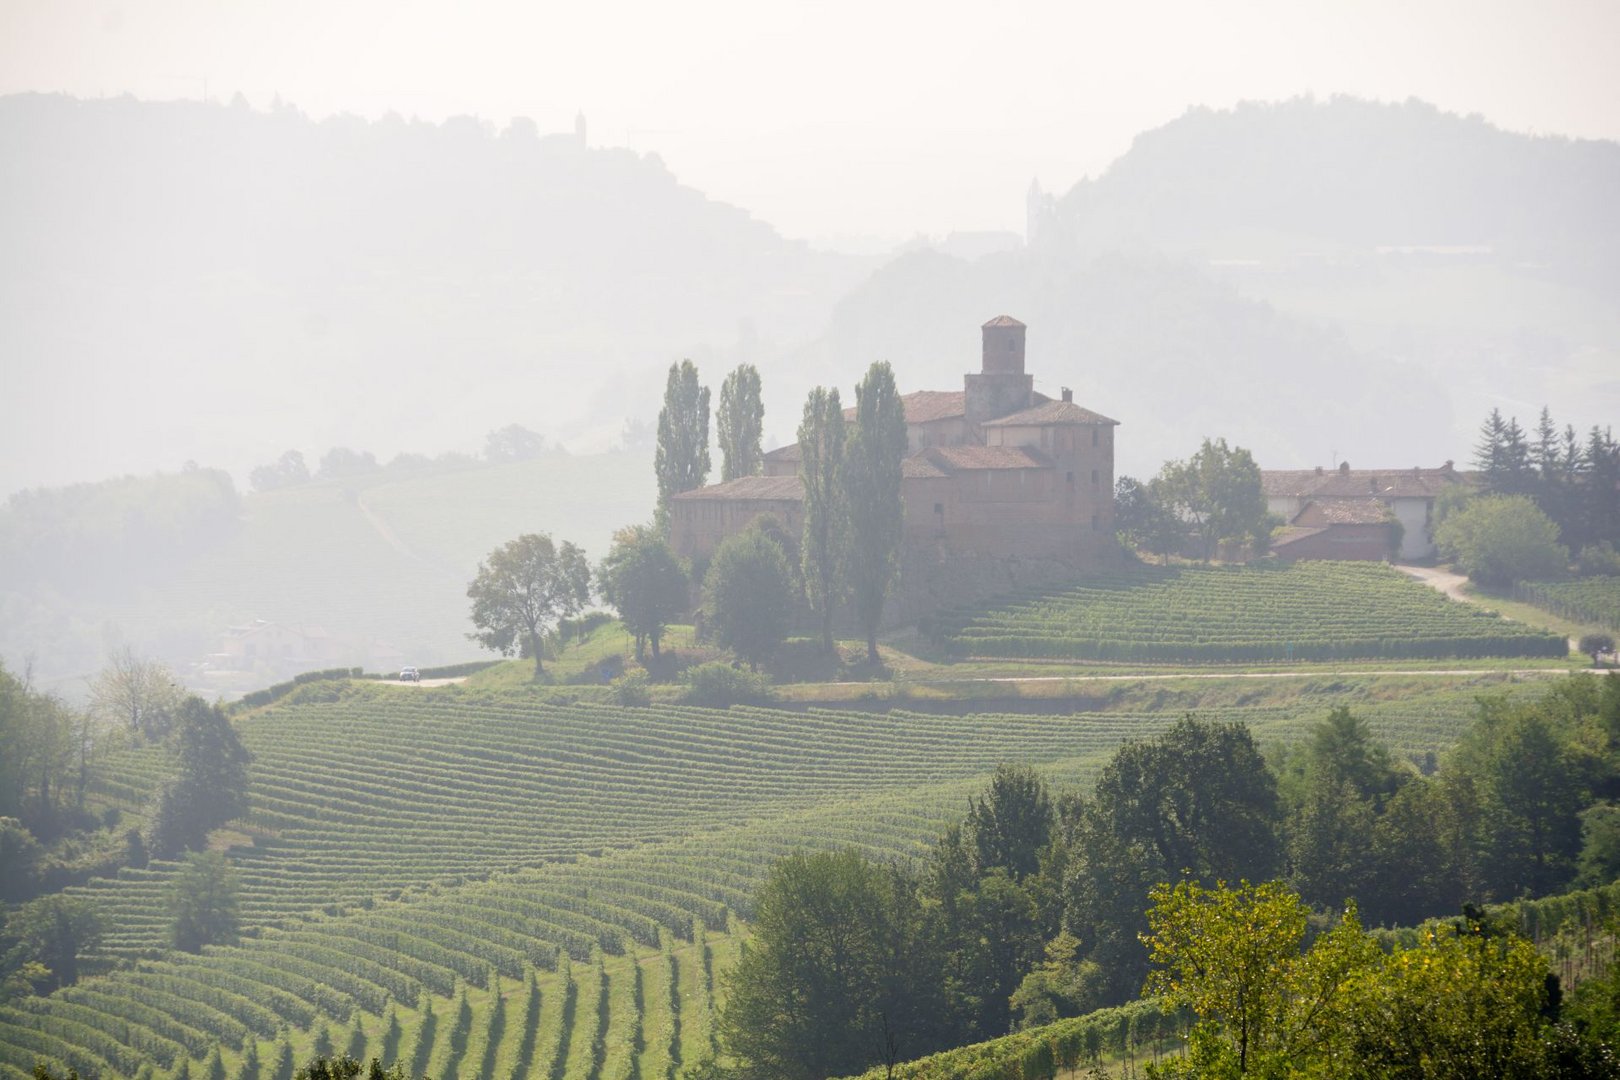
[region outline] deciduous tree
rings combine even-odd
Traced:
[[[247,811],[246,770],[252,755],[244,748],[223,709],[193,696],[182,702],[175,728],[176,776],[163,787],[152,815],[147,845],[154,857],[171,859],[183,851],[203,849],[210,832]]]
[[[235,942],[238,930],[239,918],[236,878],[223,854],[216,852],[191,852],[169,886],[172,915],[169,940],[176,949],[197,954],[204,945]]]
[[[1205,439],[1199,451],[1186,462],[1167,462],[1154,482],[1153,493],[1176,512],[1199,539],[1205,561],[1214,555],[1218,543],[1249,541],[1258,552],[1265,549],[1272,525],[1261,483],[1260,472],[1249,451],[1240,447],[1229,447],[1224,439]]]
[[[790,565],[781,546],[757,524],[724,541],[716,551],[704,579],[705,606],[717,641],[756,668],[775,653],[788,632],[792,616],[793,582]]]
[[[493,551],[482,564],[466,593],[472,601],[471,619],[477,631],[467,636],[483,646],[509,656],[528,648],[535,662],[535,679],[543,675],[543,634],[560,619],[570,617],[581,611],[590,598],[590,571],[582,550],[568,541],[556,546],[548,534],[524,534]]]
[[[1463,508],[1449,514],[1435,529],[1435,540],[1441,554],[1479,584],[1506,587],[1517,581],[1556,577],[1566,573],[1570,554],[1558,541],[1558,527],[1525,495],[1489,495],[1470,500]]]
[[[634,637],[636,658],[643,661],[645,646],[650,642],[653,658],[659,657],[661,638],[669,621],[689,606],[687,569],[671,550],[656,527],[632,526],[615,533],[613,545],[596,573],[602,600],[617,611],[626,629]]]
[[[106,665],[91,683],[92,710],[105,724],[122,728],[136,738],[155,740],[165,736],[185,695],[173,673],[162,663],[139,656],[131,647],[125,646],[112,651]]]

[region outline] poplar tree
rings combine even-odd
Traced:
[[[689,359],[669,368],[664,403],[658,418],[655,469],[658,485],[658,518],[661,526],[667,524],[668,503],[672,496],[703,486],[710,469],[709,442],[709,389],[700,385],[697,368]]]
[[[744,362],[729,374],[722,384],[717,418],[718,438],[722,454],[722,481],[758,474],[762,466],[761,440],[764,409],[761,397],[761,380],[757,367]]]
[[[885,600],[896,581],[904,523],[901,479],[907,439],[904,409],[888,362],[875,362],[856,389],[857,409],[855,428],[847,446],[844,461],[845,490],[849,506],[849,534],[848,585],[853,596],[858,619],[866,633],[869,663],[879,663],[876,640]]]
[[[804,491],[804,519],[801,546],[802,575],[810,606],[821,616],[823,649],[830,654],[833,650],[832,614],[843,592],[839,573],[847,535],[848,509],[842,485],[846,430],[838,390],[816,387],[807,398],[798,435],[801,458],[799,472]]]

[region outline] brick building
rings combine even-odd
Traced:
[[[1021,560],[1072,569],[1113,555],[1114,420],[1077,405],[1066,388],[1058,401],[1036,392],[1025,366],[1025,325],[1003,315],[983,325],[981,370],[966,374],[962,391],[920,391],[903,395],[909,454],[903,461],[902,492],[905,509],[905,546],[901,577],[938,581],[940,575],[917,572],[994,561],[1002,587],[1019,576],[1013,564]],[[670,542],[676,553],[701,564],[722,541],[765,513],[776,516],[790,538],[801,532],[803,492],[798,476],[799,449],[796,443],[765,454],[763,475],[741,478],[676,495],[670,503]]]
[[[1419,560],[1434,557],[1433,525],[1436,501],[1444,491],[1477,486],[1472,475],[1458,471],[1450,461],[1438,468],[1384,469],[1352,469],[1347,462],[1332,470],[1265,470],[1261,475],[1269,511],[1289,525],[1272,543],[1272,552],[1286,559],[1314,558]],[[1398,550],[1392,541],[1399,535]],[[1390,523],[1399,523],[1398,533]]]

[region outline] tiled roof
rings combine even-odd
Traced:
[[[1339,524],[1350,525],[1381,524],[1388,520],[1388,510],[1380,500],[1373,498],[1329,498],[1313,498],[1295,519],[1296,521],[1308,515],[1314,523],[1332,525]]]
[[[1261,476],[1263,491],[1269,497],[1316,498],[1431,498],[1454,486],[1471,482],[1471,477],[1451,467],[1380,470],[1263,470]]]
[[[1273,533],[1269,543],[1270,551],[1275,552],[1280,548],[1298,541],[1327,532],[1327,527],[1323,526],[1312,527],[1292,526],[1287,526],[1277,530]]]
[[[903,395],[901,399],[906,423],[914,424],[965,416],[965,391],[929,391],[925,390]],[[852,421],[857,415],[857,407],[851,406],[844,410],[845,421]]]
[[[973,470],[1007,470],[1052,468],[1051,459],[1037,450],[1027,447],[1013,447],[966,445],[928,448],[915,456],[925,458],[946,473]]]
[[[983,326],[988,328],[999,327],[1025,327],[1025,324],[1007,315],[1000,315],[986,322]]]
[[[762,459],[768,461],[797,462],[801,460],[800,444],[796,442],[791,444],[787,444],[765,453]]]
[[[1071,424],[1078,425],[1118,425],[1116,421],[1070,402],[1060,401],[1048,401],[1028,409],[982,423],[983,427],[1006,426],[1025,426]]]
[[[928,458],[926,450],[903,459],[902,465],[902,475],[904,479],[933,479],[946,478],[949,474],[942,469]]]
[[[676,494],[672,499],[681,501],[719,499],[774,501],[803,501],[802,483],[797,476],[767,476],[753,475]]]

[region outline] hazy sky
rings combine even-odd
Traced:
[[[390,109],[431,119],[471,112],[502,125],[513,115],[530,115],[545,130],[566,130],[583,108],[592,143],[658,151],[681,181],[748,209],[789,235],[820,240],[1023,226],[1023,193],[1032,177],[1056,191],[1104,168],[1140,130],[1167,122],[1189,107],[1342,92],[1382,99],[1421,98],[1520,130],[1620,139],[1620,2],[1609,0],[1357,0],[1352,2],[1176,0],[960,3],[871,0],[668,2],[487,3],[404,0],[0,0],[0,93],[32,90],[161,98],[244,95],[261,108],[277,93],[316,117],[344,110],[375,117]]]

